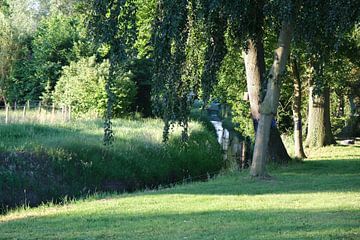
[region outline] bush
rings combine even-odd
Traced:
[[[105,86],[109,73],[109,61],[104,61],[101,63],[97,63],[95,56],[87,58],[83,58],[76,62],[71,62],[69,66],[64,67],[62,75],[56,86],[53,96],[55,103],[59,105],[67,105],[72,107],[72,112],[75,117],[94,115],[99,116],[103,116],[106,109],[107,97]],[[113,112],[114,116],[119,116],[127,114],[134,100],[136,92],[136,84],[132,81],[131,72],[123,72],[119,70],[116,78],[111,89],[114,94]]]

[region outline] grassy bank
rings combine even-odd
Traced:
[[[162,144],[162,133],[163,123],[159,120],[127,120],[123,119],[113,121],[115,143],[109,148],[102,145],[103,128],[102,121],[84,121],[61,125],[23,124],[0,125],[0,205],[12,207],[16,204],[34,205],[44,201],[61,198],[65,196],[79,196],[95,191],[131,191],[147,187],[151,188],[161,184],[166,184],[181,181],[185,178],[206,178],[208,173],[213,173],[219,171],[222,165],[220,151],[213,132],[197,122],[190,123],[190,139],[187,144],[183,144],[180,139],[181,129],[175,128],[168,144]]]
[[[247,172],[219,176],[218,178],[205,183],[195,183],[162,190],[119,195],[99,196],[61,206],[44,206],[33,209],[16,211],[0,218],[0,239],[302,239],[360,239],[360,145],[347,147],[328,147],[307,153],[311,158],[303,163],[295,163],[285,167],[278,167],[270,170],[275,179],[268,181],[260,181],[249,178]]]

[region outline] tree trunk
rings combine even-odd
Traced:
[[[246,75],[247,83],[247,88],[249,96],[251,111],[251,115],[254,122],[254,126],[256,126],[258,121],[260,117],[260,102],[261,102],[260,98],[261,86],[264,81],[265,66],[264,49],[263,44],[260,39],[255,45],[254,40],[248,40],[248,50],[243,52],[243,56],[245,64]]]
[[[315,85],[312,76],[309,81],[309,103],[308,126],[307,136],[305,146],[310,147],[323,147],[332,144],[336,143],[331,129],[330,114],[330,92],[328,86],[324,86],[320,93],[316,92],[314,94]]]
[[[281,76],[285,69],[288,56],[289,56],[292,32],[290,24],[287,22],[283,22],[278,41],[278,47],[274,53],[274,61],[268,76],[267,89],[265,97],[260,106],[260,119],[256,134],[256,138],[253,157],[250,173],[252,176],[261,177],[265,177],[266,173],[265,166],[271,127],[271,124],[276,114],[279,102],[281,80]]]
[[[245,64],[246,75],[247,83],[247,87],[249,96],[252,121],[253,119],[255,134],[260,117],[260,106],[261,98],[260,100],[261,87],[264,81],[265,70],[265,66],[264,49],[263,44],[261,40],[258,40],[256,44],[253,40],[248,40],[248,50],[243,52],[243,56]],[[290,158],[280,136],[280,133],[275,124],[271,128],[270,136],[271,140],[269,143],[268,149],[269,149],[267,158],[271,161],[278,162],[287,162],[292,158]]]
[[[325,137],[325,146],[327,145],[336,144],[336,142],[334,136],[332,132],[331,122],[330,103],[330,89],[329,87],[325,87],[324,90],[324,113]]]
[[[344,94],[340,92],[341,93],[336,93],[338,100],[337,117],[344,117],[345,115],[344,108],[345,110],[345,103]]]
[[[294,80],[294,94],[293,92],[294,97],[292,109],[293,110],[294,128],[294,143],[295,157],[300,158],[306,158],[306,156],[303,147],[302,125],[301,104],[302,98],[301,87],[301,83],[300,74],[296,57],[294,57],[292,63],[292,69]]]

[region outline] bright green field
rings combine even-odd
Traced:
[[[20,210],[0,217],[0,239],[360,239],[360,145],[349,147],[329,147],[312,151],[308,160],[285,167],[269,169],[275,179],[268,181],[251,180],[247,172],[240,173],[229,173],[205,183],[195,183],[162,190],[119,195],[99,196],[61,206],[44,206],[34,209]]]

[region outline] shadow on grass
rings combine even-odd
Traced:
[[[341,211],[314,209],[294,210],[290,209],[274,210],[244,210],[222,211],[209,211],[185,213],[168,212],[149,213],[137,213],[129,214],[119,206],[118,210],[113,211],[107,210],[98,212],[94,209],[88,212],[83,211],[79,213],[75,212],[61,213],[52,216],[32,217],[0,223],[0,239],[304,239],[358,239],[358,221],[360,214],[360,210],[345,210]]]
[[[309,161],[301,163],[295,163],[288,166],[278,167],[269,171],[273,176],[272,180],[261,180],[250,178],[248,171],[221,176],[204,184],[200,184],[196,183],[175,188],[164,190],[164,193],[195,194],[238,195],[283,194],[282,193],[288,194],[320,192],[360,192],[360,160],[323,160]]]

